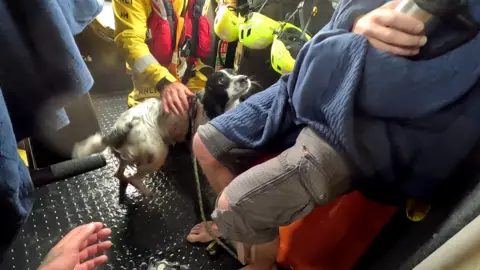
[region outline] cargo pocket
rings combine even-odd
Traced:
[[[282,153],[278,156],[250,169],[233,180],[225,190],[225,194],[229,199],[232,209],[241,214],[250,226],[258,232],[273,230],[280,226],[285,226],[305,216],[313,210],[316,205],[310,193],[303,184],[302,177],[299,166],[301,157],[296,153],[295,149],[290,148]],[[273,231],[267,235],[273,234]]]
[[[302,180],[306,188],[310,193],[315,202],[319,205],[324,205],[334,201],[349,190],[350,186],[349,178],[347,173],[335,173],[335,171],[341,168],[333,168],[336,166],[331,166],[332,164],[328,162],[325,164],[321,157],[317,157],[310,152],[307,146],[303,145],[301,150],[303,154],[303,158],[299,166],[299,168]],[[325,156],[329,155],[331,153],[325,153]],[[325,170],[331,170],[330,174]]]

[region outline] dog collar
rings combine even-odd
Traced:
[[[198,91],[200,92],[195,92],[196,99],[200,100],[201,101],[203,99],[204,93],[203,91]]]

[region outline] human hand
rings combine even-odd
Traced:
[[[106,255],[102,255],[86,261],[86,259],[110,248],[113,244],[109,241],[101,242],[97,243],[97,241],[105,239],[111,234],[111,230],[107,228],[103,228],[103,223],[97,222],[76,227],[61,239],[49,252],[39,268],[39,270],[91,270],[105,263],[108,259]]]
[[[369,13],[358,18],[355,23],[352,32],[358,34],[365,36],[373,47],[383,51],[398,55],[407,56],[415,55],[419,53],[420,48],[426,44],[427,40],[424,34],[424,23],[410,16],[395,10],[400,1],[396,0],[386,3],[381,7],[374,10]]]
[[[164,108],[165,112],[169,113],[170,111],[177,115],[183,114],[188,110],[189,106],[188,97],[195,97],[195,94],[190,91],[183,83],[179,82],[173,82],[166,85],[161,91],[162,97],[162,101]]]

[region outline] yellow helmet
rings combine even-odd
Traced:
[[[235,13],[233,7],[226,5],[222,5],[217,7],[216,14],[214,21],[214,31],[219,38],[227,42],[232,42],[237,40],[239,35],[239,28],[238,30],[240,19]]]
[[[292,24],[287,22],[282,22],[279,26],[275,31],[273,43],[271,49],[271,65],[274,70],[281,74],[285,74],[291,72],[294,66],[296,57],[300,50],[307,41],[311,39],[311,36],[306,33],[302,36],[302,29]]]
[[[279,25],[279,22],[272,19],[258,12],[252,12],[247,15],[247,20],[239,24],[239,41],[246,47],[253,49],[264,49],[272,44],[275,30]]]

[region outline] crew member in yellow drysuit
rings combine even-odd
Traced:
[[[184,113],[188,108],[188,97],[195,95],[191,92],[204,89],[206,78],[199,72],[194,72],[203,66],[199,58],[208,55],[210,48],[210,37],[208,21],[205,17],[209,6],[209,0],[113,0],[113,6],[115,17],[115,42],[127,60],[127,69],[132,78],[134,88],[128,97],[128,106],[133,106],[148,98],[161,96],[167,112],[178,114]],[[194,14],[194,10],[200,10],[202,14]],[[181,51],[186,48],[188,52],[186,54]]]

